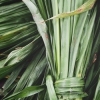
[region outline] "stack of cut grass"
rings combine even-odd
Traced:
[[[37,83],[41,84],[41,80],[38,79],[38,78],[41,74],[43,75],[44,68],[48,65],[47,64],[45,56],[45,51],[42,40],[39,34],[38,33],[36,26],[33,21],[32,18],[31,14],[28,9],[23,2],[20,2],[12,3],[13,0],[11,0],[11,5],[10,2],[6,2],[6,5],[4,5],[0,6],[0,80],[4,78],[8,78],[6,82],[3,86],[2,89],[3,89],[1,93],[0,91],[0,95],[3,95],[3,97],[7,97],[9,95],[14,92],[20,91],[24,88],[27,87],[32,86],[33,83]],[[5,2],[7,0],[1,1],[0,0],[1,4],[5,4]],[[15,86],[17,88],[14,90]],[[34,80],[33,78],[32,76],[34,76]],[[20,78],[20,82],[19,80]],[[22,83],[23,81],[23,85]],[[1,92],[1,88],[0,90]]]
[[[100,16],[98,15],[97,4],[92,8],[96,0],[81,0],[77,1],[73,0],[23,0],[30,10],[33,16],[36,25],[31,23],[32,19],[29,11],[22,2],[16,3],[7,6],[2,6],[1,9],[0,25],[2,27],[0,31],[1,32],[0,49],[1,54],[0,57],[0,79],[4,78],[6,75],[10,75],[6,82],[3,86],[3,96],[4,94],[3,100],[83,100],[83,97],[85,97],[84,100],[99,100],[99,89],[100,83],[98,80],[100,71],[100,67],[99,58],[95,57],[99,54],[100,42],[99,43],[100,35]],[[46,58],[45,56],[43,44],[38,33],[39,32],[43,39],[46,48]],[[48,66],[46,59],[48,60]],[[97,90],[95,91],[92,90]],[[98,81],[98,85],[97,84]]]
[[[39,37],[38,32],[36,28],[36,25],[31,23],[32,19],[31,15],[27,8],[25,6],[23,2],[19,2],[17,3],[13,3],[9,5],[3,6],[0,7],[0,13],[1,11],[0,16],[0,58],[2,59],[3,57],[7,57],[8,54],[13,50],[17,49],[18,47],[22,47],[28,44],[34,40],[35,38]],[[27,16],[27,18],[25,17],[23,16]]]
[[[50,1],[42,0],[23,0],[24,2],[30,10],[33,16],[33,18],[37,25],[38,29],[39,32],[43,39],[46,48],[46,52],[49,65],[50,69],[50,75],[47,76],[46,81],[47,89],[48,91],[48,95],[42,99],[46,98],[47,99],[49,94],[49,96],[50,100],[58,100],[56,99],[63,100],[82,100],[82,98],[86,96],[86,95],[83,90],[85,84],[84,81],[86,70],[89,62],[93,44],[94,44],[95,38],[94,38],[98,33],[95,28],[94,26],[99,27],[95,22],[97,12],[97,8],[96,6],[91,10],[90,10],[93,6],[96,0],[82,0],[78,1],[64,0],[48,0]]]

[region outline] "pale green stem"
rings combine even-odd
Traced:
[[[55,51],[56,63],[57,75],[59,78],[60,70],[60,30],[59,19],[55,19],[53,20],[54,30],[54,40],[56,48],[54,49],[56,49]],[[58,10],[58,0],[55,0],[51,2],[54,4],[53,12],[54,10],[53,15],[57,15],[59,13]]]
[[[69,46],[70,32],[70,17],[68,18],[61,19],[63,20],[63,24],[61,36],[61,66],[60,79],[65,78],[67,78],[68,74],[68,65],[69,59],[68,61],[69,57]],[[64,3],[64,11],[70,11],[71,1],[69,0],[65,0]]]

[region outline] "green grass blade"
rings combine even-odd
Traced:
[[[69,60],[69,50],[70,40],[71,34],[70,36],[71,31],[70,26],[71,25],[70,21],[70,17],[68,18],[61,19],[62,21],[61,37],[61,68],[60,75],[60,79],[63,78],[67,78],[68,74],[68,70]],[[71,9],[70,10],[71,6],[71,1],[67,0],[63,1],[64,3],[64,9],[63,7],[64,10],[62,11],[68,11],[68,13]],[[66,5],[67,3],[67,7]],[[64,53],[65,52],[67,53]]]
[[[31,96],[40,92],[44,90],[44,86],[30,86],[32,87],[28,87],[19,92],[15,93],[11,95],[6,98],[3,99],[5,100],[12,100],[16,99],[23,98],[30,96]]]
[[[55,56],[56,64],[55,62],[56,66],[55,64],[57,71],[57,75],[59,78],[60,70],[60,64],[61,66],[60,61],[60,32],[59,19],[54,19],[56,20],[53,20],[54,33],[54,37],[55,49],[55,53],[54,58]],[[55,0],[56,1],[52,0],[52,4],[56,6],[53,8],[53,15],[55,15],[59,13],[58,10],[58,2],[59,1]]]
[[[86,33],[88,33],[85,38],[82,49],[81,53],[77,67],[76,77],[77,76],[79,76],[80,71],[80,67],[82,63],[82,61],[84,58],[85,52],[89,42],[91,36],[94,23],[96,15],[96,7],[95,9],[91,19],[90,20],[89,25],[86,31]]]
[[[27,86],[27,87],[32,85],[37,79],[41,74],[45,67],[45,62],[46,62],[45,58],[41,57],[43,56],[43,51],[44,53],[43,47],[42,50],[38,52],[38,56],[37,54],[33,56],[35,56],[36,56],[34,60],[34,57],[33,58],[31,62],[29,63],[27,68],[24,72],[24,73],[18,83],[14,91],[15,92],[17,92],[21,90],[25,87]],[[38,72],[39,70],[39,74]]]
[[[52,76],[47,76],[46,80],[46,84],[49,96],[50,100],[57,100],[56,94],[53,86],[53,81],[51,77]]]
[[[79,45],[80,44],[80,41],[82,36],[83,30],[84,29],[84,25],[85,25],[86,20],[88,12],[84,13],[82,15],[81,14],[75,29],[75,33],[73,34],[73,37],[72,36],[71,49],[70,50],[71,52],[70,52],[70,63],[69,63],[70,68],[69,68],[69,77],[72,77],[74,72],[74,67],[75,67],[76,58],[78,53]],[[83,20],[83,23],[80,22]],[[80,27],[81,26],[81,27]],[[80,27],[80,28],[79,28]]]
[[[93,100],[99,100],[100,98],[100,76],[98,82],[96,89],[95,95]]]
[[[24,66],[21,65],[21,67],[19,67],[11,73],[10,77],[8,79],[5,83],[3,87],[2,86],[3,90],[4,91],[5,91],[11,86],[18,76],[20,72]]]

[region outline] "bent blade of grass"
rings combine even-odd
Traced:
[[[23,1],[27,6],[31,12],[34,20],[37,25],[38,30],[43,39],[46,49],[47,59],[48,59],[50,63],[49,63],[51,71],[51,73],[55,76],[56,76],[54,71],[53,64],[52,56],[52,52],[50,48],[51,48],[51,45],[49,39],[49,35],[48,35],[46,23],[42,23],[44,20],[41,15],[36,5],[37,4],[34,4],[35,1],[33,0],[34,2],[32,2],[29,0],[23,0]]]
[[[71,16],[79,14],[89,10],[93,7],[96,1],[97,0],[89,0],[87,1],[81,6],[77,9],[73,11],[69,12],[62,13],[48,19],[45,21],[57,18],[62,18]]]

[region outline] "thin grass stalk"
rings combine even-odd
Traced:
[[[87,70],[88,63],[90,59],[90,57],[92,50],[91,50],[93,42],[93,36],[95,35],[91,36],[91,38],[88,44],[88,47],[85,55],[83,56],[85,56],[84,59],[85,57],[83,64],[83,68],[82,66],[83,70],[82,68],[80,73],[82,73],[82,75],[80,76],[84,78],[86,73],[86,68]]]
[[[71,9],[72,7],[71,11],[73,11],[73,10],[78,8],[79,6],[83,4],[83,0],[77,1],[73,0],[75,1],[72,0],[72,4]],[[72,26],[73,30],[72,28],[73,31],[72,33],[74,36],[75,31],[75,27],[77,23],[79,17],[80,16],[76,15],[71,17],[73,17],[73,23],[72,21],[73,28]]]
[[[57,75],[59,78],[60,70],[60,30],[59,23],[59,19],[55,19],[57,20],[53,20],[54,34],[54,39],[55,47],[55,51],[56,63]],[[58,2],[59,1],[55,0],[56,1],[52,0],[52,4],[56,6],[53,8],[53,15],[57,15],[58,13]]]
[[[69,62],[68,64],[69,60],[69,48],[70,34],[70,17],[68,18],[61,19],[63,20],[62,28],[61,37],[61,65],[60,78],[67,78],[68,74],[68,66]],[[63,1],[64,3],[64,13],[65,11],[69,12],[70,10],[71,1],[67,0]],[[63,53],[66,51],[66,54]]]

